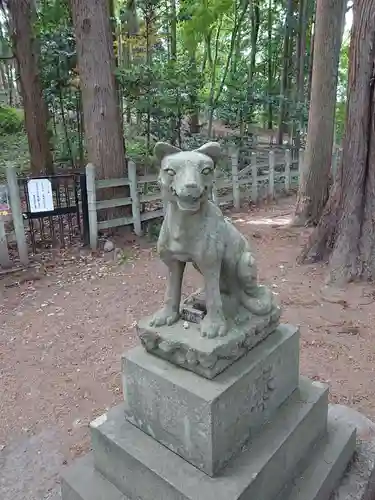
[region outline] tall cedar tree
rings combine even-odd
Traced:
[[[335,108],[340,48],[342,39],[342,31],[337,28],[343,26],[347,0],[317,0],[314,42],[314,53],[312,74],[311,93],[306,150],[304,156],[303,171],[301,176],[294,222],[298,225],[316,225],[322,213],[324,206],[328,199],[333,145]]]
[[[83,107],[85,136],[89,162],[95,165],[98,179],[125,177],[125,152],[121,117],[115,79],[115,60],[113,46],[113,37],[108,0],[71,0],[76,43],[79,73]]]
[[[353,23],[350,50],[348,93],[347,118],[342,160],[328,201],[321,218],[301,256],[301,261],[329,259],[332,281],[349,281],[360,278],[373,280],[375,276],[375,107],[375,0],[356,0],[353,7]]]
[[[18,68],[25,120],[25,126],[29,145],[31,169],[32,174],[49,173],[53,172],[53,163],[48,128],[48,110],[43,97],[38,65],[38,45],[33,32],[33,23],[35,19],[34,3],[29,0],[12,0],[7,2],[7,6],[10,16],[10,26],[13,49]]]

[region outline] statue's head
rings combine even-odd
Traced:
[[[159,178],[163,194],[166,200],[176,203],[179,209],[183,211],[194,212],[198,211],[202,204],[206,202],[210,195],[214,178],[214,171],[215,165],[221,154],[220,145],[215,142],[211,142],[207,143],[198,149],[193,151],[183,151],[167,143],[159,142],[155,145],[154,152],[155,155],[161,163]]]

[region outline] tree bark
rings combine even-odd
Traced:
[[[284,127],[284,123],[286,108],[286,99],[288,78],[289,56],[289,47],[292,29],[291,28],[291,20],[293,12],[293,0],[287,0],[287,8],[285,24],[284,35],[283,48],[282,69],[280,81],[280,99],[279,114],[277,136],[276,142],[281,145],[283,142]]]
[[[177,19],[176,0],[170,0],[170,17],[170,37],[168,41],[170,44],[170,61],[174,71],[176,70],[177,56]],[[181,128],[179,127],[180,103],[180,99],[179,90],[177,86],[175,92],[176,107],[175,112],[170,121],[171,141],[172,145],[180,144],[180,140]]]
[[[1,85],[1,90],[3,91],[7,91],[8,89],[8,83],[7,79],[2,62],[0,62],[0,67]]]
[[[307,97],[307,101],[310,102],[311,100],[311,94],[312,78],[313,68],[314,52],[315,30],[315,20],[316,18],[315,13],[316,15],[315,9],[312,14],[312,16],[311,23],[309,27],[310,30],[309,35],[310,33],[309,48],[309,61],[308,80]]]
[[[251,34],[251,43],[250,62],[248,71],[247,94],[248,113],[246,118],[249,125],[252,121],[253,116],[254,88],[254,78],[256,67],[256,56],[259,33],[260,25],[260,11],[259,0],[253,0],[250,4],[250,12]]]
[[[342,18],[345,14],[346,0],[317,0],[314,42],[314,52],[312,81],[307,140],[303,169],[301,176],[294,221],[296,225],[316,225],[321,215],[329,194],[329,185],[331,169],[336,97],[339,57],[342,37],[341,32]]]
[[[305,88],[305,72],[306,50],[306,44],[308,24],[307,22],[308,12],[308,0],[300,0],[298,19],[298,33],[297,56],[297,97],[299,121],[296,132],[296,138],[295,147],[299,150],[301,146],[301,133],[303,129],[304,123]]]
[[[306,49],[307,26],[308,6],[308,0],[300,0],[299,12],[298,35],[298,47],[297,51],[298,73],[297,83],[298,93],[298,99],[301,103],[304,102],[305,78],[305,71]]]
[[[341,282],[360,278],[373,280],[375,276],[375,102],[375,0],[358,0],[354,5],[352,36],[350,49],[349,80],[349,93],[345,136],[343,146],[343,158],[329,199],[321,219],[301,255],[301,261],[329,259],[332,280]]]
[[[190,91],[189,95],[190,107],[191,110],[189,116],[189,126],[190,134],[198,134],[200,130],[199,119],[199,101],[198,90],[199,89],[195,88]],[[197,79],[197,66],[195,49],[194,47],[194,52],[191,53],[190,58],[190,62],[191,68]]]
[[[273,5],[273,0],[269,0],[268,5],[267,30],[268,34],[267,43],[267,52],[268,56],[267,65],[267,73],[268,81],[267,79],[268,93],[267,120],[267,128],[271,130],[273,129],[273,109],[271,97],[273,89],[273,83],[272,60],[272,39],[273,17],[272,9]]]
[[[126,167],[124,143],[114,75],[115,65],[109,7],[107,0],[72,0],[72,9],[75,34],[82,99],[85,135],[89,161],[95,165],[98,179],[124,177]]]
[[[38,65],[38,49],[33,33],[33,19],[34,15],[33,6],[30,0],[13,0],[7,3],[11,19],[11,29],[13,49],[19,71],[20,85],[25,117],[25,124],[28,140],[30,155],[30,166],[32,174],[53,173],[53,163],[48,128],[48,110],[43,97]]]

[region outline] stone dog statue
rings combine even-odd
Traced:
[[[165,215],[158,241],[158,250],[160,257],[169,269],[169,274],[164,307],[153,316],[150,325],[155,327],[165,325],[170,325],[178,321],[180,314],[181,289],[184,270],[187,262],[191,262],[198,271],[203,275],[207,313],[200,325],[201,335],[210,338],[227,335],[227,321],[223,314],[222,293],[235,296],[240,304],[255,315],[269,314],[272,307],[272,291],[257,284],[257,267],[248,243],[245,238],[209,198],[212,191],[215,164],[221,155],[220,146],[217,142],[210,142],[193,151],[183,151],[171,145],[160,142],[155,145],[154,154],[161,163],[159,178],[165,209]]]

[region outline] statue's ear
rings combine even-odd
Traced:
[[[221,148],[219,143],[217,142],[208,142],[195,151],[197,151],[211,158],[215,165],[221,156]]]
[[[154,155],[159,161],[163,160],[164,157],[170,155],[175,154],[181,151],[180,149],[174,146],[167,143],[161,142],[157,142],[154,148]]]

